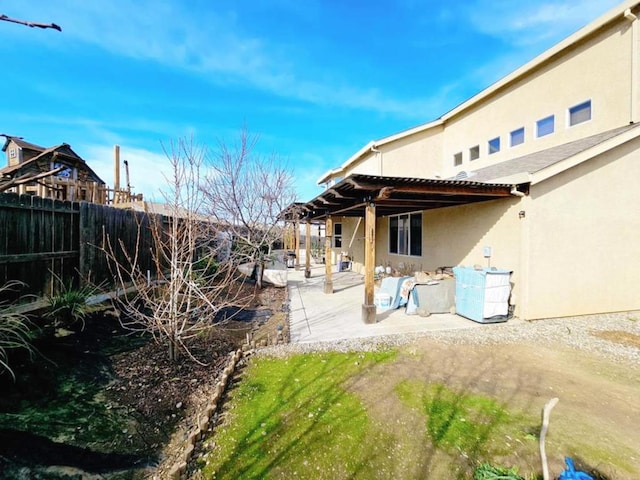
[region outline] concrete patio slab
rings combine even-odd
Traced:
[[[490,328],[501,324],[480,324],[456,315],[448,314],[434,314],[428,317],[422,317],[418,315],[406,315],[403,308],[377,313],[377,324],[365,324],[362,320],[362,306],[364,298],[364,289],[363,276],[350,271],[333,273],[332,277],[334,294],[325,294],[323,289],[324,279],[324,265],[311,265],[311,278],[305,278],[303,265],[300,270],[288,269],[288,290],[290,302],[290,331],[291,343],[317,342],[398,334],[414,333],[443,330],[482,328]],[[513,323],[513,319],[508,322]]]

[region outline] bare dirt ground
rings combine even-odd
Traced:
[[[553,397],[559,397],[559,402],[552,412],[546,447],[551,473],[557,475],[564,469],[564,456],[571,456],[585,471],[596,472],[595,478],[627,480],[640,478],[640,401],[640,365],[612,361],[598,354],[553,343],[510,343],[495,345],[469,344],[453,344],[425,337],[402,349],[397,361],[381,365],[351,386],[364,400],[369,411],[382,422],[394,422],[408,433],[424,434],[424,418],[416,412],[409,413],[394,393],[397,384],[404,380],[419,380],[426,383],[442,383],[455,391],[476,393],[496,399],[510,411],[531,417],[528,432],[531,442],[504,438],[507,454],[498,458],[488,459],[493,465],[518,466],[522,475],[541,472],[537,438],[540,427],[540,412],[545,403]],[[411,465],[405,465],[399,458],[396,478],[446,478],[446,465],[451,459],[440,458],[426,443],[421,447],[410,447],[424,450],[405,455],[413,460]],[[592,334],[613,342],[640,348],[640,336],[627,332],[609,331]]]
[[[197,424],[198,416],[210,399],[219,375],[228,362],[229,354],[239,348],[247,332],[264,331],[273,336],[277,326],[285,318],[282,309],[286,299],[286,289],[269,287],[259,290],[251,283],[241,285],[251,302],[241,315],[194,338],[189,343],[190,352],[201,362],[197,363],[183,355],[177,362],[168,362],[167,348],[144,337],[131,344],[115,347],[115,353],[107,349],[114,337],[128,338],[113,316],[96,313],[94,318],[88,319],[83,330],[55,341],[51,350],[64,352],[65,364],[39,356],[32,360],[14,357],[18,382],[12,382],[4,376],[0,388],[0,478],[69,479],[114,479],[168,478],[168,471],[182,454],[187,432]],[[19,428],[6,422],[22,402],[39,402],[39,391],[53,392],[46,400],[56,406],[68,402],[69,417],[63,419],[68,425],[89,425],[84,429],[96,433],[76,439],[66,435],[56,425],[60,418],[41,414],[34,423],[45,429],[53,438],[48,437],[40,431],[32,432],[24,425]],[[54,394],[59,390],[64,394],[68,391],[58,385],[61,380],[53,374],[64,368],[73,369],[77,365],[86,365],[80,373],[70,373],[69,378],[82,378],[71,387],[100,392],[88,400],[105,405],[107,412],[117,412],[129,422],[115,439],[111,433],[102,433],[88,420],[78,418],[79,412],[87,412],[88,418],[107,416],[102,409],[95,413],[84,397],[62,401]],[[88,359],[99,358],[89,366]],[[114,458],[123,464],[115,465]]]

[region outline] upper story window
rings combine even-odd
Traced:
[[[470,159],[472,161],[478,159],[480,155],[480,148],[477,144],[476,146],[472,147],[469,149]]]
[[[545,136],[553,133],[555,129],[555,117],[556,116],[552,115],[539,120],[536,123],[536,136],[539,137]]]
[[[521,144],[524,143],[525,137],[525,131],[524,126],[520,128],[515,130],[510,133],[510,146],[513,147]]]
[[[422,248],[422,213],[407,214],[392,216],[389,217],[389,252],[393,254],[415,256],[421,256]]]
[[[454,166],[458,166],[462,165],[462,160],[463,162],[462,156],[462,152],[460,152],[455,154],[454,155]]]
[[[573,126],[591,120],[591,102],[590,100],[569,108],[569,126]]]
[[[488,141],[488,151],[489,155],[496,153],[500,151],[500,137],[497,137]]]

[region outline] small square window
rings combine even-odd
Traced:
[[[553,133],[555,129],[555,117],[556,116],[552,115],[539,120],[536,123],[536,133],[537,137],[545,136]]]
[[[591,120],[591,101],[587,101],[573,107],[569,108],[569,126],[573,126],[587,121]]]
[[[497,137],[488,141],[488,152],[490,155],[496,153],[500,151],[500,137]]]
[[[454,166],[457,166],[462,165],[462,152],[461,152],[454,154]]]
[[[478,145],[475,146],[470,148],[469,152],[470,154],[470,160],[472,161],[478,159],[480,155],[480,150]]]
[[[515,130],[510,133],[510,143],[511,147],[524,143],[525,137],[525,131],[524,126],[520,128]]]
[[[342,246],[342,224],[340,223],[334,223],[333,248],[341,248]]]

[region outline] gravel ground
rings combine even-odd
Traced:
[[[524,322],[487,325],[483,328],[426,332],[414,334],[404,334],[343,340],[331,342],[303,343],[280,345],[263,348],[257,351],[256,355],[283,357],[291,354],[332,351],[344,352],[353,351],[369,351],[406,345],[418,339],[427,337],[451,344],[491,344],[514,343],[542,344],[561,343],[576,349],[587,350],[618,362],[624,362],[631,366],[640,368],[640,311],[572,317]],[[602,339],[597,333],[615,332],[620,339],[614,341]]]

